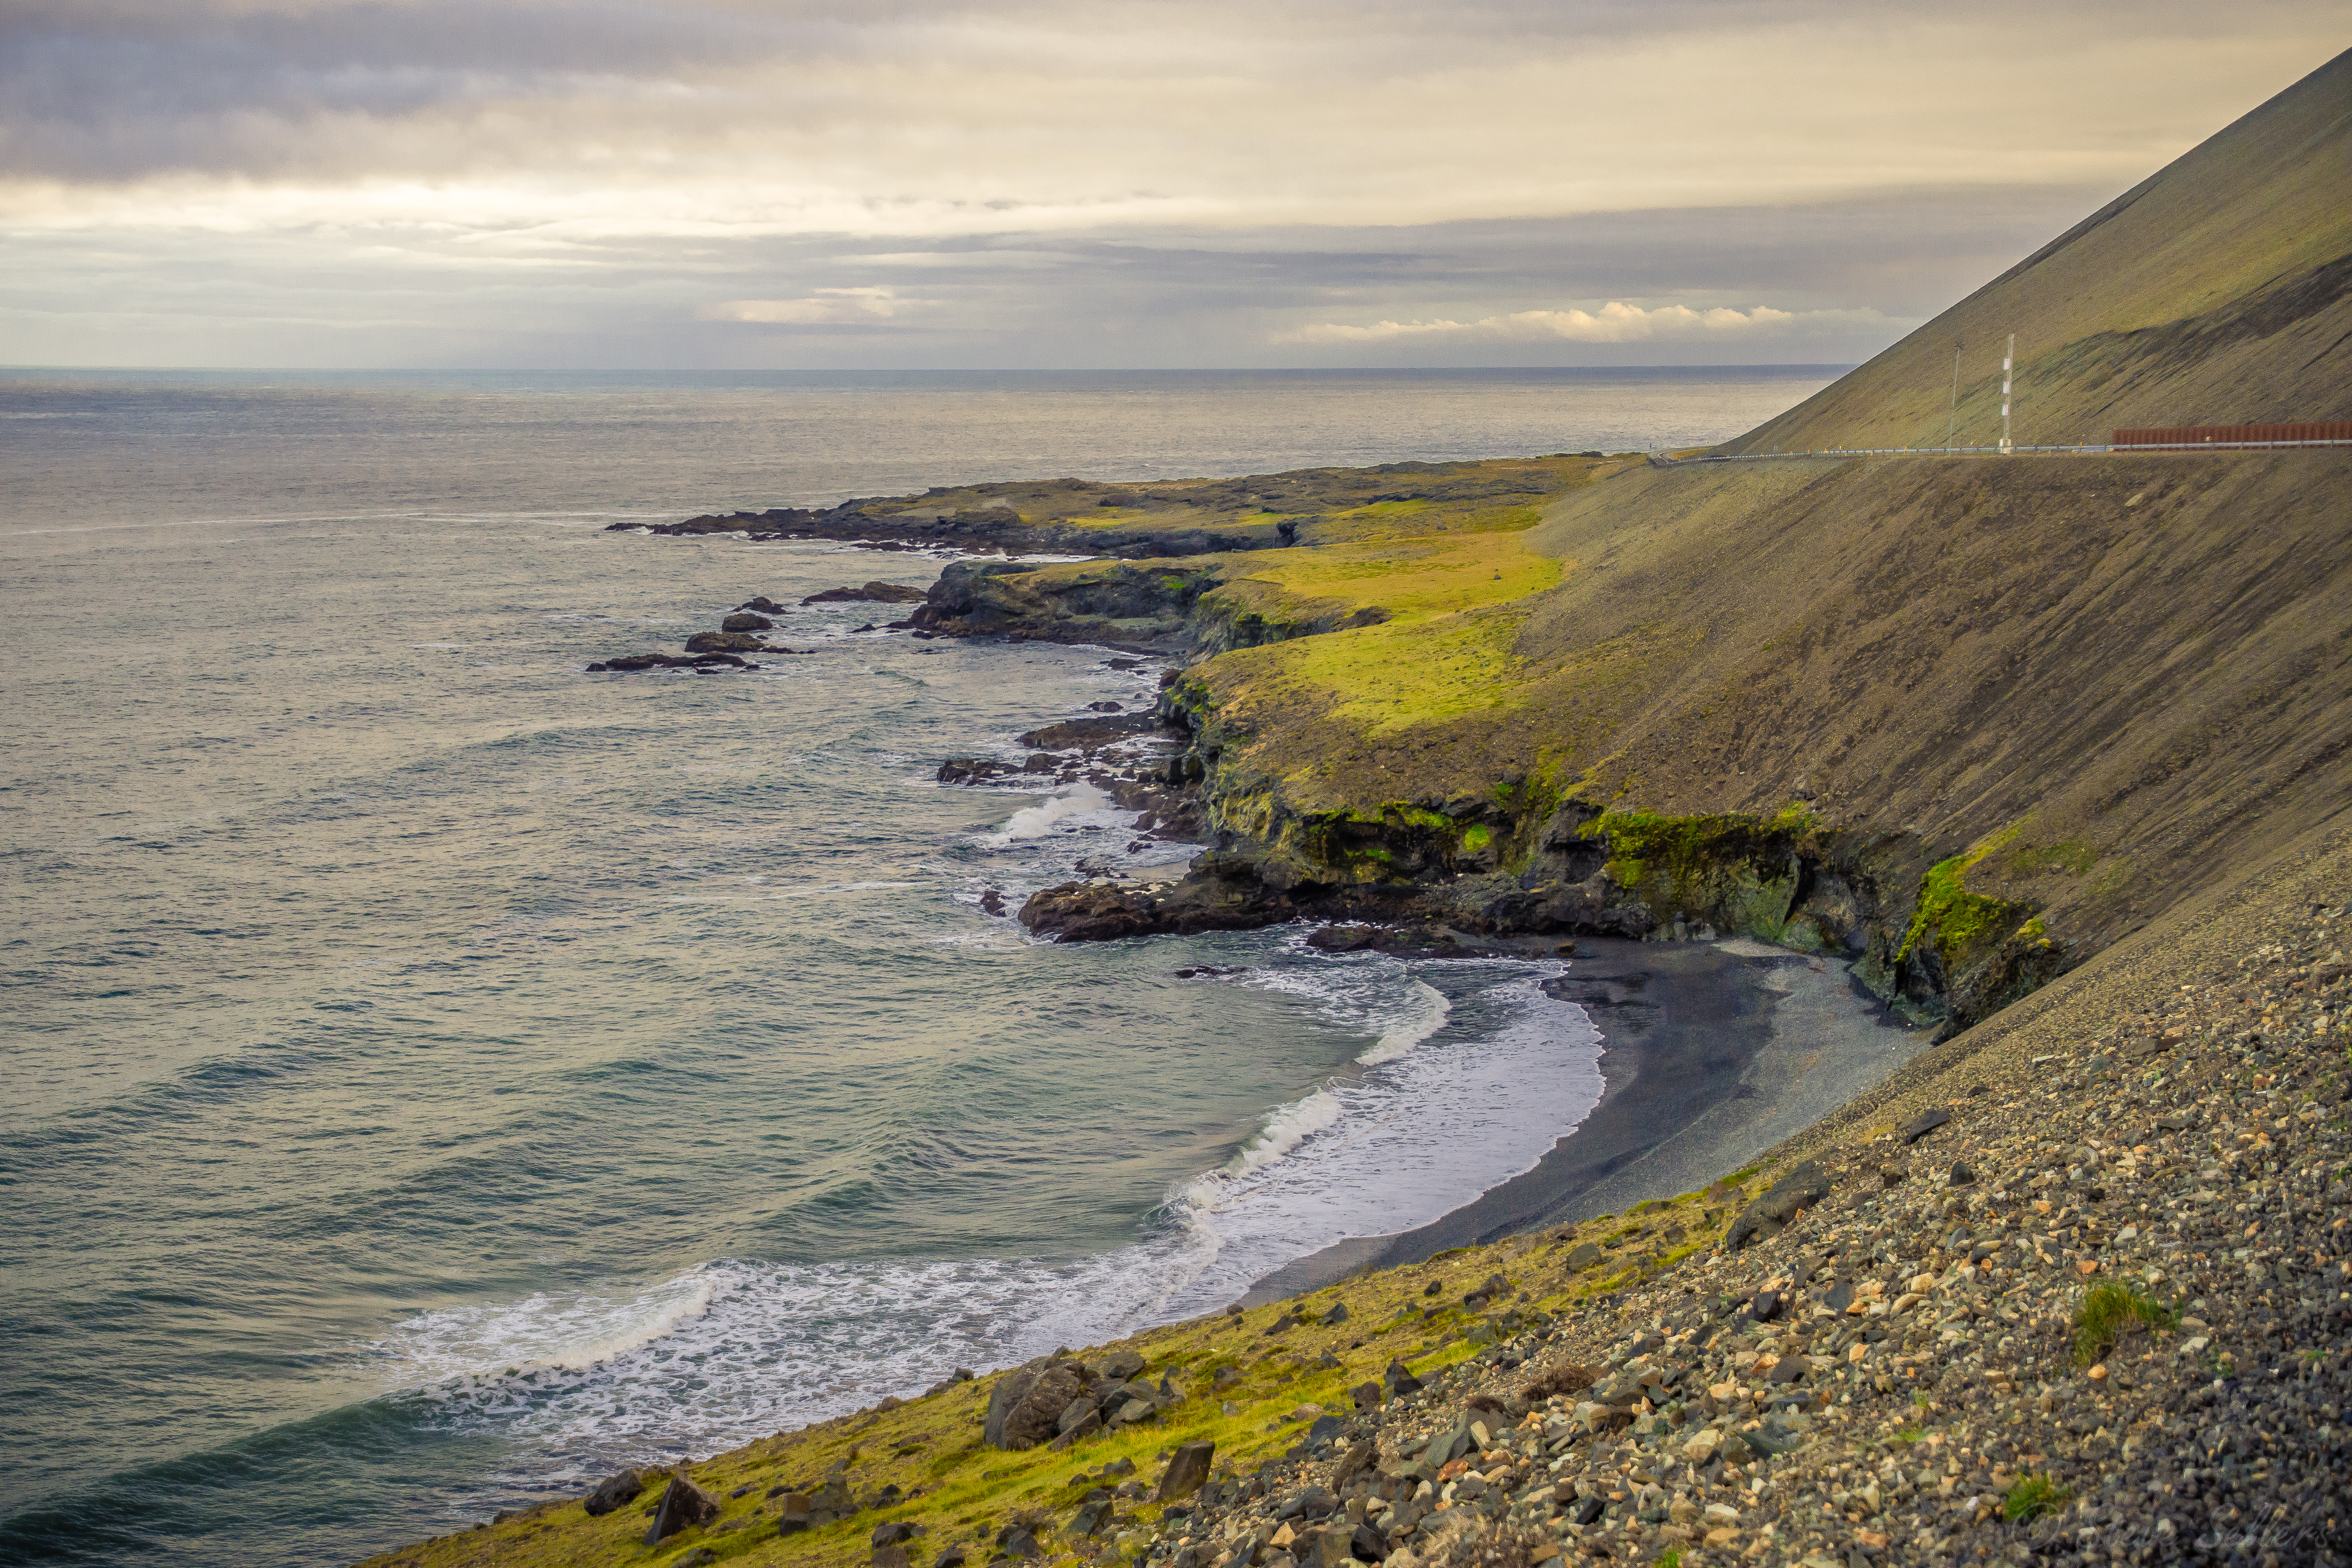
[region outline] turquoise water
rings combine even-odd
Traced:
[[[1129,855],[1130,819],[1087,792],[941,789],[932,770],[1099,700],[1148,702],[1159,671],[1113,669],[1101,651],[858,636],[869,606],[796,611],[788,638],[818,652],[753,675],[585,676],[591,659],[676,643],[754,593],[787,601],[845,581],[929,582],[939,563],[908,556],[605,533],[604,523],[1031,473],[1118,478],[1704,440],[1740,430],[1812,391],[1822,374],[705,378],[0,377],[0,550],[11,742],[0,784],[0,863],[8,890],[0,1163],[12,1222],[0,1243],[0,1552],[12,1560],[346,1561],[648,1457],[696,1456],[936,1380],[1221,1304],[1270,1268],[1335,1240],[1430,1219],[1533,1162],[1599,1092],[1590,1023],[1535,989],[1550,966],[1321,956],[1289,931],[1068,948],[1033,942],[978,903],[1063,879],[1083,855]],[[1223,982],[1172,978],[1202,961],[1248,966]]]

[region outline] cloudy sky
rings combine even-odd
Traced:
[[[1853,362],[2352,43],[2336,4],[1860,5],[1824,0],[1518,0],[1444,7],[1377,0],[1276,5],[766,0],[0,0],[0,363],[310,366],[1219,366]]]

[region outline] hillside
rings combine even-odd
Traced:
[[[1990,446],[1998,440],[2001,354],[2009,333],[2016,334],[2019,363],[2014,432],[2021,446],[2105,442],[2115,428],[2337,418],[2352,406],[2352,52],[2347,52],[2123,195],[1880,355],[1787,413],[1726,446],[1739,453],[1944,445],[1958,347],[1960,351],[1959,444]]]
[[[1202,652],[1168,704],[1193,730],[1208,819],[1226,835],[1213,871],[1223,910],[1252,875],[1269,919],[1306,910],[1439,921],[1466,929],[1641,931],[1682,923],[1851,952],[1881,994],[1965,1026],[2203,888],[2227,880],[2347,805],[2352,594],[2352,452],[2305,452],[1783,460],[1745,464],[1607,464],[1545,504],[1458,525],[1519,531],[1509,548],[1558,564],[1552,584],[1519,566],[1449,602],[1415,601],[1412,572],[1316,571],[1312,547],[1228,558],[1222,593],[1247,584],[1261,606],[1313,591],[1314,637],[1248,647],[1192,632]],[[1886,442],[1916,435],[1884,422],[1906,365],[1948,351],[1948,329],[1993,311],[2075,345],[2081,407],[2120,421],[2341,416],[2351,409],[2352,222],[2352,56],[2335,60],[1914,336],[1734,447]],[[1131,930],[1181,915],[1181,897],[1142,914]],[[1031,923],[1058,923],[1050,898]]]

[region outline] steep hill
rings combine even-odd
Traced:
[[[1483,540],[1477,583],[1422,594],[1415,563],[1468,560],[1446,536],[1381,539],[1379,508],[1351,515],[1349,535],[1226,559],[1194,619],[1195,664],[1168,703],[1193,730],[1208,819],[1226,836],[1198,900],[1165,895],[1126,922],[1086,894],[1092,931],[1318,912],[1430,919],[1475,930],[1644,931],[1680,922],[1852,951],[1882,993],[1966,1026],[2187,897],[2226,881],[2351,802],[2352,452],[2282,452],[1598,465],[1547,504],[1453,515],[1447,528]],[[2264,105],[1910,339],[1733,447],[1754,449],[1923,440],[1941,405],[1908,390],[1949,347],[1949,332],[2000,321],[2052,347],[2029,384],[2091,423],[2345,416],[2352,390],[2352,55]],[[1262,622],[1323,633],[1292,640],[1223,637],[1208,611],[1245,599]]]
[[[2000,363],[2008,334],[2016,334],[2020,363],[2014,430],[2021,446],[2104,442],[2114,428],[2319,419],[2352,412],[2352,52],[2347,52],[2159,171],[1851,374],[1726,447],[1738,453],[1944,445],[1958,350],[1960,357],[1959,444],[1990,446],[1999,439]]]

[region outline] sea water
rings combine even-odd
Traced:
[[[624,377],[38,374],[0,375],[0,541],[8,737],[0,816],[7,902],[0,1161],[10,1223],[0,1236],[0,1555],[13,1561],[345,1562],[647,1460],[701,1455],[936,1382],[1213,1308],[1306,1252],[1429,1220],[1533,1163],[1600,1094],[1591,1024],[1538,988],[1557,965],[1320,954],[1295,929],[1110,944],[1042,944],[980,905],[1066,879],[1078,859],[1181,860],[1089,788],[940,787],[943,757],[1021,754],[1014,735],[1104,700],[1149,705],[1159,668],[1118,668],[1099,650],[860,633],[874,605],[795,609],[777,635],[809,652],[751,674],[588,676],[589,661],[677,644],[753,594],[785,601],[875,577],[921,586],[940,562],[834,545],[660,539],[604,525],[1002,477],[1153,478],[1711,441],[1755,425],[1828,379],[1804,367],[1743,372]]]

